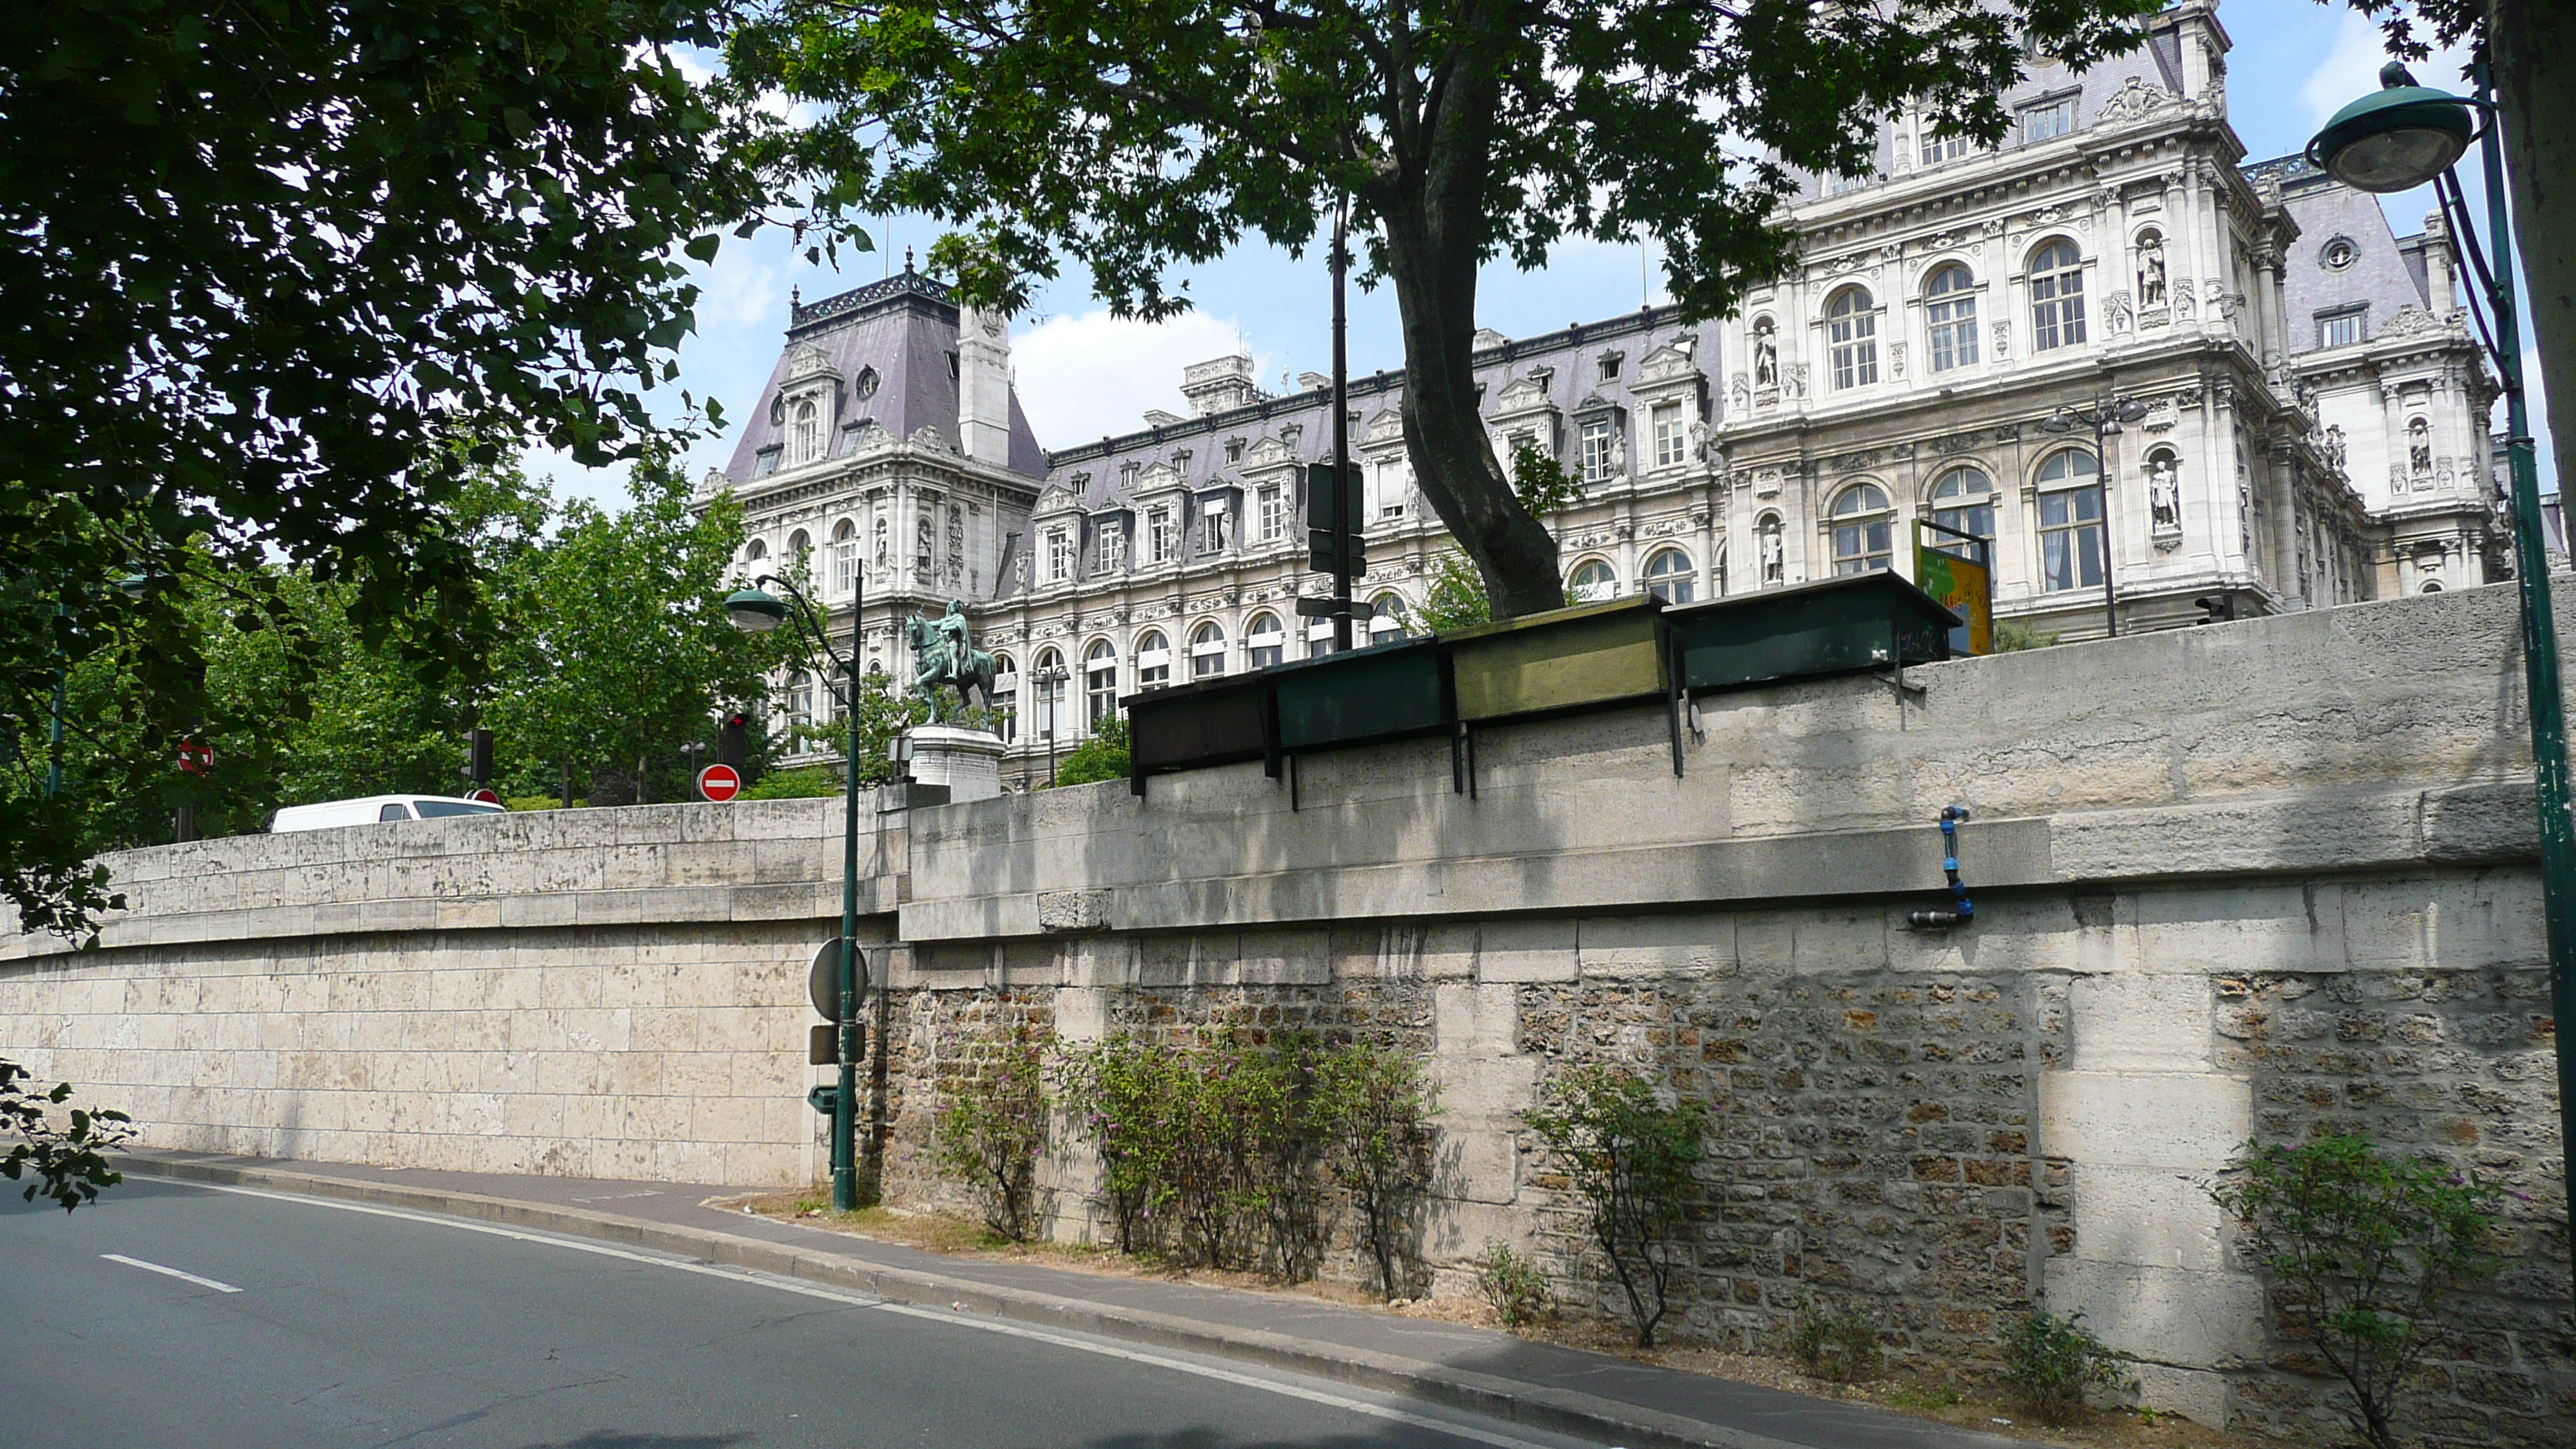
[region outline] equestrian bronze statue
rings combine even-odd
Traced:
[[[941,687],[954,687],[960,710],[967,704],[967,690],[971,685],[979,694],[987,712],[994,708],[993,687],[998,669],[993,655],[974,648],[962,601],[952,600],[943,616],[933,619],[910,615],[905,622],[915,661],[914,691],[930,707],[932,724],[951,723]]]

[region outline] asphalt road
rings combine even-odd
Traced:
[[[1578,1449],[1581,1441],[1338,1385],[1155,1349],[902,1305],[653,1253],[408,1212],[134,1178],[76,1214],[0,1197],[0,1441],[16,1449],[336,1445],[501,1446],[517,1449],[705,1449],[741,1445],[972,1449]]]

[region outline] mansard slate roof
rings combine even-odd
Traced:
[[[2295,154],[2243,167],[2249,180],[2274,179],[2281,184],[2284,205],[2300,228],[2300,236],[2286,249],[2283,305],[2292,353],[2317,350],[2315,315],[2366,302],[2364,338],[2376,338],[2404,307],[2438,313],[2454,304],[2446,297],[2437,308],[2430,304],[2421,233],[2401,239],[2393,232],[2378,197],[2342,185]],[[2354,243],[2358,256],[2338,272],[2324,264],[2326,249],[2338,239]]]
[[[1152,476],[1158,465],[1179,470],[1179,489],[1190,493],[1241,483],[1245,467],[1262,465],[1253,454],[1263,440],[1276,440],[1298,464],[1311,464],[1330,453],[1332,433],[1329,387],[1316,387],[1205,416],[1051,452],[1039,512],[1044,515],[1058,486],[1070,490],[1074,504],[1085,514],[1135,506],[1136,499],[1120,480],[1130,462]],[[1703,376],[1703,415],[1715,420],[1721,408],[1716,323],[1682,326],[1677,307],[1660,306],[1517,341],[1481,333],[1474,360],[1489,420],[1503,389],[1548,368],[1540,400],[1523,406],[1552,406],[1567,420],[1595,396],[1620,408],[1640,407],[1635,391],[1644,358],[1685,334],[1697,338],[1693,367]],[[1370,424],[1402,402],[1402,370],[1390,369],[1349,378],[1350,446],[1363,459],[1385,448],[1369,443]],[[1202,562],[1198,532],[1184,529],[1182,563]],[[1600,381],[1598,362],[1607,353],[1622,355],[1618,379]],[[995,599],[1021,592],[1011,569],[1004,569]],[[1243,463],[1227,463],[1225,445],[1238,438],[1246,444]],[[1560,444],[1573,445],[1570,423]],[[1151,493],[1175,491],[1166,480]]]
[[[949,361],[955,349],[958,312],[948,286],[917,273],[908,262],[903,273],[812,303],[794,305],[785,348],[747,417],[725,475],[738,487],[755,481],[760,452],[783,445],[786,426],[775,405],[805,343],[819,348],[846,388],[840,420],[844,426],[870,418],[897,439],[908,439],[921,428],[930,427],[953,450],[959,449],[959,386]],[[1010,469],[1035,477],[1046,472],[1045,455],[1012,391]],[[880,380],[874,395],[862,400],[854,390],[860,373],[874,367]]]

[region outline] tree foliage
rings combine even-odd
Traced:
[[[1524,1113],[1525,1120],[1544,1142],[1586,1214],[1589,1227],[1625,1297],[1641,1348],[1652,1348],[1656,1328],[1669,1309],[1671,1280],[1687,1251],[1680,1241],[1701,1149],[1704,1112],[1696,1103],[1663,1104],[1644,1078],[1613,1068],[1588,1064],[1570,1069],[1554,1088],[1552,1105]]]
[[[159,797],[170,743],[208,711],[195,586],[124,593],[121,577],[222,579],[229,611],[255,625],[292,618],[300,605],[262,566],[278,562],[341,594],[359,637],[373,647],[416,614],[440,621],[404,642],[425,669],[450,670],[489,630],[471,544],[450,523],[472,467],[536,439],[592,465],[635,454],[651,427],[642,390],[667,383],[697,295],[676,252],[713,256],[705,225],[754,212],[760,190],[723,141],[722,117],[669,56],[672,45],[716,43],[716,5],[695,0],[569,0],[541,5],[453,4],[434,0],[67,0],[17,9],[0,74],[0,284],[13,324],[0,332],[0,705],[19,739],[41,731],[56,682],[104,655],[132,662],[120,713],[155,744],[120,774],[84,777],[85,801]],[[26,782],[45,762],[20,750],[0,799],[0,884],[27,927],[80,935],[115,896],[87,861],[87,812],[50,803]]]
[[[1188,304],[1172,268],[1217,257],[1248,234],[1299,250],[1339,195],[1347,195],[1372,279],[1393,282],[1407,357],[1402,419],[1418,485],[1482,574],[1499,617],[1561,605],[1553,539],[1511,491],[1483,427],[1472,360],[1478,264],[1499,256],[1533,269],[1567,238],[1660,242],[1671,292],[1689,317],[1717,316],[1793,262],[1795,237],[1779,212],[1806,172],[1866,170],[1888,110],[1919,103],[1939,127],[1991,142],[2007,128],[1998,92],[2022,73],[2031,45],[2077,66],[2138,42],[2133,25],[2161,0],[1890,0],[1869,6],[1703,0],[1434,0],[1392,7],[1341,0],[1187,0],[1153,5],[1083,0],[768,0],[728,45],[732,82],[745,98],[774,88],[819,108],[818,123],[771,131],[760,154],[812,178],[816,215],[828,227],[874,210],[917,209],[956,227],[930,253],[973,300],[1017,308],[1071,256],[1116,313],[1160,318]]]
[[[2351,1396],[2345,1415],[2373,1449],[2397,1449],[2394,1408],[2426,1352],[2442,1339],[2446,1318],[2459,1312],[2461,1286],[2494,1270],[2489,1244],[2502,1192],[2437,1160],[2384,1154],[2366,1137],[2328,1134],[2295,1145],[2252,1143],[2209,1195],[2242,1224],[2244,1256],[2272,1283],[2275,1311],[2344,1379]]]
[[[1056,788],[1129,778],[1132,766],[1127,723],[1122,713],[1098,721],[1091,736],[1063,757],[1050,782],[1039,788]]]
[[[55,1122],[53,1110],[69,1101],[74,1091],[67,1082],[46,1090],[35,1090],[24,1067],[0,1058],[0,1130],[15,1139],[0,1156],[0,1174],[14,1183],[26,1179],[21,1196],[29,1202],[42,1195],[68,1211],[95,1200],[100,1191],[123,1180],[103,1154],[128,1139],[127,1114],[114,1110],[66,1109],[62,1123]]]

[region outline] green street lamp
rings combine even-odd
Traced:
[[[2431,182],[2469,265],[2470,315],[2499,374],[2508,409],[2507,446],[2523,648],[2536,773],[2545,922],[2550,960],[2563,1156],[2576,1156],[2576,1045],[2568,1040],[2576,1024],[2576,821],[2571,821],[2569,771],[2556,635],[2512,277],[2512,248],[2496,107],[2490,96],[2488,61],[2482,55],[2472,69],[2477,95],[2464,97],[2417,85],[2404,66],[2393,61],[2381,70],[2382,90],[2342,108],[2309,143],[2307,161],[2357,189],[2377,193],[2400,192]],[[2480,142],[2495,263],[2489,268],[2453,167],[2473,138]]]
[[[832,1108],[831,1161],[831,1199],[834,1210],[846,1212],[857,1208],[855,1134],[857,1106],[856,1064],[860,1049],[859,1002],[865,983],[856,941],[858,858],[858,768],[861,743],[857,638],[861,607],[858,582],[854,577],[852,650],[846,658],[834,649],[814,607],[792,580],[763,574],[748,588],[729,595],[724,606],[732,624],[749,633],[766,633],[791,620],[802,628],[832,666],[823,676],[843,705],[847,721],[842,921],[838,939],[836,1034],[837,1081]],[[766,590],[772,584],[787,593],[787,602]],[[844,678],[845,688],[829,684],[834,672]]]

